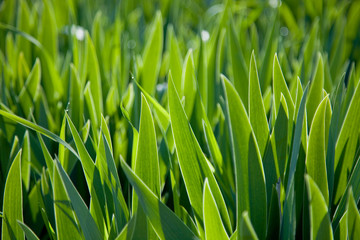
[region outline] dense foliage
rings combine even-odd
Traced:
[[[205,0],[126,0],[120,1],[60,0],[2,0],[0,7],[0,211],[1,239],[114,239],[360,239],[360,217],[358,209],[360,194],[360,72],[355,67],[360,65],[360,1],[312,0],[227,1]]]

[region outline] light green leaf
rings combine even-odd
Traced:
[[[191,48],[186,55],[183,67],[181,82],[182,83],[181,88],[182,95],[185,97],[185,104],[184,108],[188,119],[191,119],[192,112],[194,107],[196,90],[196,85],[195,70],[193,56]]]
[[[22,150],[21,163],[21,174],[25,189],[27,190],[25,191],[29,191],[30,184],[30,180],[31,160],[31,149],[30,144],[29,133],[27,130],[24,135],[22,147],[23,151]]]
[[[166,132],[168,128],[170,122],[170,118],[169,114],[163,106],[154,98],[148,93],[144,90],[138,82],[134,80],[134,81],[140,89],[142,93],[146,98],[146,100],[152,104],[157,117],[156,119],[157,119],[159,125],[162,129],[162,131]],[[171,75],[171,73],[168,74]]]
[[[325,116],[327,105],[329,99],[327,95],[322,101],[318,107],[316,111],[312,122],[310,131],[308,144],[306,158],[306,166],[308,175],[312,178],[319,188],[321,192],[324,197],[326,205],[329,206],[329,197],[327,176],[326,167],[325,142]]]
[[[55,16],[54,9],[52,5],[52,1],[46,0],[42,2],[44,4],[42,9],[41,18],[41,25],[39,29],[39,35],[38,37],[40,41],[48,52],[53,61],[55,61],[58,53],[57,50],[58,29],[57,28]]]
[[[309,175],[305,175],[305,180],[308,192],[308,198],[310,209],[310,235],[311,239],[333,239],[333,234],[330,217],[328,211],[327,205],[325,200],[320,190],[313,179]]]
[[[143,54],[143,65],[140,82],[145,91],[152,95],[154,93],[161,64],[161,59],[163,47],[163,23],[161,13],[159,10],[156,14],[155,19],[152,25],[152,29],[147,41],[145,47]]]
[[[86,36],[87,56],[88,61],[87,62],[87,76],[91,84],[90,87],[91,94],[93,98],[94,102],[94,107],[97,115],[97,119],[101,118],[100,114],[103,112],[103,107],[102,86],[101,77],[99,68],[99,64],[94,45],[88,32],[86,32]]]
[[[238,239],[243,240],[257,240],[258,238],[254,229],[251,223],[248,212],[246,211],[244,211],[241,216],[240,224],[238,233],[239,235]]]
[[[360,216],[358,211],[357,204],[355,201],[351,187],[350,189],[348,198],[347,217],[347,225],[348,229],[347,230],[348,234],[348,238],[352,240],[353,239],[359,239],[360,235]]]
[[[18,220],[17,221],[17,222],[20,226],[24,233],[26,237],[26,239],[31,240],[39,240],[39,239],[33,231],[26,225],[22,222]]]
[[[289,120],[291,121],[293,120],[294,112],[294,103],[292,99],[283,74],[281,68],[277,55],[278,54],[275,54],[273,64],[273,86],[275,109],[275,115],[277,115],[277,110],[278,110],[280,106],[280,102],[281,92],[284,96],[288,107],[289,113]]]
[[[15,157],[12,163],[6,179],[4,191],[3,210],[2,230],[1,235],[1,239],[16,239],[18,240],[25,239],[23,230],[21,228],[18,224],[16,220],[23,221],[23,203],[22,192],[21,169],[21,149]]]
[[[134,170],[135,173],[147,186],[156,196],[158,198],[160,198],[161,191],[160,188],[160,172],[158,156],[158,152],[156,140],[156,136],[154,123],[150,108],[148,104],[144,95],[142,93],[141,98],[141,110],[140,123],[136,154]],[[138,234],[142,229],[146,237],[148,233],[149,236],[154,235],[150,222],[147,225],[147,220],[142,208],[141,209],[137,207],[137,197],[134,193],[133,198],[133,211],[136,212],[137,210],[137,220],[135,226],[135,230],[134,234]],[[138,222],[141,218],[144,222]]]
[[[263,156],[265,149],[269,136],[269,128],[266,115],[264,104],[261,93],[260,85],[258,75],[256,63],[254,51],[253,51],[251,56],[249,72],[249,94],[248,92],[249,99],[249,104],[248,109],[250,122],[259,147],[260,152],[261,156]]]
[[[335,154],[335,172],[340,171],[337,188],[334,191],[334,198],[333,200],[335,203],[339,201],[345,190],[347,182],[347,175],[353,165],[354,157],[358,145],[360,114],[360,80],[357,85],[356,89],[351,101],[339,134],[338,139],[336,143]],[[339,164],[342,153],[345,150],[344,160],[343,158],[342,164]]]
[[[203,213],[204,223],[205,237],[206,240],[215,239],[213,240],[222,239],[229,239],[229,238],[224,227],[222,223],[221,217],[209,186],[207,179],[205,179],[203,194]]]
[[[80,158],[79,157],[76,151],[67,143],[60,138],[60,137],[46,129],[23,118],[17,116],[11,113],[7,112],[3,110],[0,110],[0,115],[1,115],[24,126],[33,130],[51,139],[52,140],[57,142],[63,145],[68,149],[78,158]]]
[[[337,225],[344,214],[345,214],[347,206],[347,197],[349,193],[350,189],[352,189],[354,196],[357,202],[360,198],[360,158],[359,156],[355,165],[352,173],[348,181],[344,194],[343,194],[339,204],[338,204],[334,214],[333,221],[333,226],[337,226]]]
[[[246,76],[248,76],[248,71],[244,58],[240,45],[235,28],[233,21],[234,20],[230,20],[230,23],[228,31],[228,35],[230,52],[232,68],[234,80],[234,85],[242,100],[246,108],[247,106],[248,108],[248,91],[249,83],[250,82],[246,81]]]
[[[56,167],[58,172],[65,187],[67,193],[71,202],[71,204],[74,210],[85,238],[86,239],[92,239],[96,240],[101,239],[101,235],[98,228],[87,207],[80,195],[71,181],[69,177],[65,172],[60,163],[56,160]]]
[[[54,206],[56,229],[56,233],[57,239],[80,239],[81,237],[78,227],[78,223],[72,208],[72,204],[68,196],[64,185],[57,167],[56,166],[53,175],[53,183],[52,181],[53,189]]]
[[[168,32],[169,36],[168,35],[169,45],[168,43],[169,48],[168,51],[170,52],[169,59],[169,71],[171,71],[176,89],[179,93],[181,90],[181,84],[182,68],[183,62],[177,39],[175,35],[173,26],[171,24],[168,28]]]
[[[236,183],[236,190],[237,224],[237,228],[240,229],[240,223],[239,219],[243,211],[248,211],[254,225],[256,231],[260,238],[264,238],[266,233],[267,220],[266,213],[267,206],[265,180],[261,157],[244,105],[242,103],[240,98],[235,89],[227,79],[222,75],[222,80],[225,92],[227,113],[228,122],[231,139],[232,155],[235,167]]]
[[[184,110],[182,106],[171,77],[169,77],[168,90],[169,107],[170,111],[171,126],[174,138],[180,168],[185,184],[189,199],[195,215],[196,220],[198,223],[198,227],[202,227],[203,223],[202,204],[202,190],[205,178],[208,178],[210,187],[213,193],[226,229],[231,233],[231,226],[229,217],[224,200],[217,183],[206,159],[194,135],[190,126]]]
[[[334,238],[336,239],[343,240],[347,240],[348,238],[348,225],[347,221],[348,217],[347,218],[348,213],[346,211],[343,216],[341,218],[339,222],[339,224],[336,229],[334,234]]]
[[[159,168],[158,153],[154,123],[150,108],[144,96],[145,95],[141,95],[141,110],[140,125],[138,139],[136,158],[135,162],[134,171],[139,178],[146,184],[157,197],[160,197],[160,177]]]
[[[162,203],[156,196],[129,167],[121,157],[121,164],[122,168],[126,175],[129,181],[133,186],[138,196],[141,205],[146,215],[150,221],[160,239],[170,239],[174,240],[179,239],[198,239],[197,234],[193,233],[167,206]]]
[[[27,78],[27,79],[19,95],[19,100],[22,108],[24,112],[25,116],[29,116],[29,115],[33,110],[33,102],[35,101],[39,94],[38,95],[40,84],[41,73],[40,60],[36,59],[34,66]]]
[[[294,192],[294,177],[298,159],[301,142],[305,112],[305,107],[308,89],[307,85],[301,98],[295,127],[295,131],[293,136],[293,140],[290,161],[287,165],[289,169],[288,179],[286,189],[286,195],[284,203],[282,220],[281,227],[281,233],[280,237],[286,239],[294,239],[295,223],[295,215]]]
[[[306,106],[308,121],[311,123],[314,116],[317,108],[323,98],[324,78],[324,67],[322,58],[320,52],[318,55],[317,67],[316,68],[314,77],[310,85],[309,94]]]

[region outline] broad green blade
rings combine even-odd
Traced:
[[[159,198],[161,197],[160,182],[160,170],[158,156],[158,152],[156,138],[155,128],[153,119],[150,108],[148,104],[144,95],[142,93],[141,98],[141,111],[139,132],[137,145],[137,149],[135,161],[134,171],[137,176],[143,181],[152,192]],[[149,234],[149,236],[154,235],[151,224],[147,224],[147,220],[142,208],[138,208],[137,198],[135,194],[133,196],[133,211],[136,212],[137,210],[137,220],[135,226],[135,234],[142,230],[144,231],[145,235]],[[141,219],[145,221],[141,222],[137,221]]]
[[[360,216],[357,205],[354,198],[353,193],[351,187],[348,196],[347,218],[347,225],[348,239],[352,240],[359,239],[360,235]]]
[[[313,179],[309,175],[305,175],[305,180],[308,192],[308,198],[310,209],[310,235],[311,239],[333,239],[333,232],[326,202],[320,190]]]
[[[162,131],[166,132],[168,128],[170,122],[170,118],[169,114],[163,106],[154,98],[148,93],[144,90],[138,82],[134,80],[134,81],[140,89],[146,98],[147,101],[152,104],[153,108],[156,113],[159,126],[162,128]]]
[[[41,73],[40,60],[36,59],[34,66],[27,78],[27,79],[19,95],[19,100],[22,108],[24,112],[25,116],[29,116],[33,109],[33,101],[37,98],[39,94],[38,95],[40,85]]]
[[[192,112],[194,107],[196,90],[196,85],[195,70],[193,56],[191,48],[186,55],[183,67],[181,82],[182,83],[181,88],[181,92],[182,94],[185,98],[185,104],[184,108],[188,119],[191,119]]]
[[[322,58],[320,54],[318,54],[318,59],[314,77],[310,85],[309,94],[306,106],[307,111],[307,115],[309,123],[311,123],[315,114],[316,110],[318,107],[323,98],[324,78],[324,67]]]
[[[248,91],[249,83],[246,79],[246,76],[248,76],[248,70],[244,58],[240,45],[234,25],[233,20],[230,20],[230,23],[228,31],[229,46],[230,48],[231,62],[234,80],[234,85],[242,100],[245,106],[248,107]]]
[[[228,123],[230,132],[231,139],[232,155],[235,167],[236,183],[236,188],[237,228],[240,229],[240,217],[243,211],[248,211],[251,220],[254,225],[255,230],[260,238],[265,238],[267,223],[266,211],[267,206],[265,180],[262,162],[259,150],[244,106],[240,98],[235,89],[227,79],[225,76],[222,76],[223,85],[225,92]]]
[[[129,181],[132,185],[136,192],[140,203],[146,215],[150,221],[153,227],[160,239],[174,239],[172,240],[180,239],[199,239],[197,235],[190,230],[167,206],[162,203],[156,196],[146,185],[130,168],[124,161],[125,160],[121,159],[121,164],[122,168],[126,175]]]
[[[356,89],[351,101],[347,112],[340,131],[336,145],[335,152],[335,172],[340,171],[338,179],[334,179],[338,181],[337,188],[333,190],[335,195],[333,200],[336,204],[343,194],[345,190],[347,182],[347,175],[353,165],[354,157],[358,144],[359,131],[360,113],[360,80],[357,85]],[[345,155],[341,165],[340,163],[341,155],[345,148]]]
[[[346,210],[348,192],[352,189],[354,196],[357,202],[360,198],[360,158],[359,156],[355,165],[352,173],[348,181],[346,189],[341,199],[339,204],[338,204],[333,217],[333,225],[335,228],[344,214],[345,214]]]
[[[163,23],[161,13],[159,10],[156,14],[152,27],[150,35],[147,40],[146,43],[143,55],[143,65],[140,82],[145,91],[152,95],[154,94],[158,76],[161,64],[161,59],[163,47]]]
[[[26,239],[31,240],[39,240],[39,239],[33,231],[26,225],[22,222],[18,220],[17,221],[17,222],[20,226],[24,233],[26,237]]]
[[[143,94],[141,97],[142,104],[141,109],[140,125],[138,139],[137,150],[135,162],[134,171],[139,178],[143,181],[158,198],[160,197],[160,177],[159,168],[158,153],[154,123],[150,108]]]
[[[135,216],[129,220],[125,226],[121,231],[117,237],[116,236],[115,240],[132,240],[133,238],[134,229],[136,218]]]
[[[260,85],[258,75],[256,63],[254,51],[253,51],[251,56],[249,74],[249,104],[248,109],[250,122],[259,147],[260,153],[262,157],[264,155],[265,149],[269,136],[269,128],[266,115],[264,104],[261,93]]]
[[[283,215],[282,219],[280,237],[286,239],[293,239],[295,236],[294,229],[295,231],[295,222],[296,218],[295,214],[294,193],[294,177],[301,144],[301,139],[303,130],[303,126],[305,111],[305,107],[308,89],[308,85],[305,89],[304,94],[302,95],[296,121],[295,130],[293,137],[292,148],[290,158],[290,163],[288,163],[289,172],[288,177],[286,188],[286,195],[284,203],[283,211]]]
[[[91,84],[90,88],[92,97],[93,97],[94,101],[94,105],[97,116],[97,119],[100,119],[100,115],[103,111],[103,107],[102,86],[101,77],[99,67],[98,59],[97,57],[95,48],[90,36],[88,32],[86,32],[86,36],[87,56],[88,61],[87,62],[87,76]]]
[[[277,54],[275,54],[273,62],[273,88],[274,96],[273,94],[275,106],[275,115],[277,115],[277,110],[279,109],[280,105],[280,100],[281,94],[283,94],[286,100],[289,112],[289,120],[291,121],[293,120],[294,112],[294,103],[288,88],[278,59]]]
[[[42,9],[41,20],[41,24],[39,29],[39,33],[38,37],[40,41],[44,47],[49,53],[50,56],[55,62],[58,52],[57,46],[58,42],[58,35],[57,37],[58,31],[55,16],[54,9],[51,1],[43,1],[44,4]]]
[[[287,143],[288,137],[288,129],[289,128],[283,127],[288,125],[289,121],[289,115],[288,110],[287,103],[283,95],[281,95],[280,104],[280,105],[276,119],[274,129],[271,138],[273,146],[276,150],[275,151],[275,160],[278,166],[279,175],[282,180],[284,179],[285,173],[285,168],[287,163],[288,155],[287,156],[288,150],[287,152],[288,147]]]
[[[168,35],[169,44],[168,42],[169,59],[169,71],[171,71],[176,89],[179,92],[181,92],[181,81],[183,61],[182,58],[178,42],[174,32],[174,29],[172,25],[169,25],[168,30]]]
[[[8,173],[6,180],[4,192],[3,208],[2,230],[1,235],[1,239],[16,239],[18,240],[25,239],[23,230],[21,228],[18,224],[16,220],[23,221],[23,204],[22,191],[21,168],[21,149],[15,157]]]
[[[341,218],[339,222],[339,224],[336,229],[334,234],[334,238],[336,239],[343,240],[347,240],[348,238],[348,226],[347,219],[348,219],[347,215],[348,213],[346,211],[345,213]]]
[[[312,178],[319,188],[325,200],[327,207],[329,204],[329,197],[327,176],[326,167],[325,144],[325,116],[327,105],[329,98],[325,97],[320,104],[317,109],[314,116],[311,126],[307,151],[306,158],[306,166],[308,175]]]
[[[101,234],[97,226],[86,205],[78,192],[68,176],[58,161],[56,161],[56,167],[65,188],[66,192],[69,197],[70,201],[79,222],[82,232],[84,235],[85,239],[92,239],[96,240],[101,239]]]
[[[52,140],[57,142],[63,145],[68,149],[78,158],[80,158],[79,157],[76,151],[67,143],[60,138],[60,137],[46,129],[23,118],[17,116],[11,113],[7,112],[3,110],[0,110],[0,115],[1,115],[24,126],[28,128],[32,129],[37,132],[51,139]]]
[[[170,111],[171,126],[173,134],[179,163],[182,176],[185,183],[187,193],[199,227],[202,228],[203,223],[202,204],[202,190],[205,178],[208,178],[210,187],[213,193],[226,229],[231,233],[231,226],[229,217],[225,203],[217,183],[209,166],[208,161],[204,155],[194,135],[190,126],[184,110],[182,106],[171,77],[169,77],[168,90],[169,107]]]
[[[316,19],[313,23],[310,34],[309,34],[305,43],[303,47],[303,69],[304,75],[303,79],[305,84],[307,84],[309,80],[310,76],[312,72],[312,62],[315,51],[316,43],[319,30],[319,19]]]
[[[238,239],[243,240],[257,240],[258,238],[256,233],[251,223],[248,212],[246,211],[242,213],[240,223],[238,234],[239,234]]]
[[[229,239],[229,238],[224,227],[222,223],[221,217],[209,186],[207,179],[205,181],[203,193],[203,213],[204,223],[205,237],[206,240],[210,240],[215,239],[213,240],[222,239]]]
[[[266,239],[279,239],[280,227],[280,217],[279,200],[277,191],[275,185],[272,185],[271,202],[270,200],[268,222],[269,222],[268,226]]]
[[[30,185],[30,184],[31,156],[31,149],[29,135],[29,133],[26,129],[23,140],[22,149],[23,149],[21,159],[21,174],[25,189],[28,193]]]
[[[83,169],[88,185],[89,190],[91,193],[94,172],[95,166],[94,162],[93,161],[85,147],[85,146],[78,133],[78,132],[75,127],[67,113],[64,115],[66,115],[67,121],[74,140],[76,146],[79,154],[79,159],[82,165]]]
[[[64,185],[57,167],[55,167],[52,184],[53,186],[54,210],[55,214],[56,232],[57,239],[80,239],[81,235],[78,228],[78,223],[72,208],[72,204],[68,196]]]

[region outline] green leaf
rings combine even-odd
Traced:
[[[313,179],[307,174],[305,177],[308,194],[308,199],[310,207],[310,235],[311,239],[333,239],[333,233],[329,214],[326,202],[320,190]]]
[[[75,150],[67,143],[60,138],[60,137],[46,129],[23,118],[17,116],[11,113],[7,112],[3,110],[0,110],[0,115],[1,115],[24,126],[28,128],[32,129],[41,134],[51,139],[52,140],[57,142],[63,145],[68,149],[78,158],[80,158],[79,157]]]
[[[203,225],[202,202],[202,190],[205,178],[208,178],[210,187],[214,195],[216,201],[223,221],[227,231],[231,232],[231,226],[229,217],[224,200],[213,174],[209,166],[208,161],[204,155],[193,133],[183,108],[171,77],[169,77],[168,90],[169,107],[170,111],[171,126],[174,138],[179,164],[191,205],[195,215],[195,218],[198,223],[198,227]]]
[[[306,157],[306,166],[308,175],[312,178],[319,188],[321,192],[324,197],[326,205],[329,206],[329,197],[327,175],[326,169],[325,140],[325,116],[327,105],[329,101],[328,95],[322,101],[318,107],[315,113],[311,126]]]
[[[22,222],[18,220],[17,221],[17,222],[20,226],[24,233],[26,237],[26,239],[31,240],[39,240],[39,239],[33,231],[26,225]]]
[[[41,25],[39,29],[39,33],[38,37],[40,41],[48,52],[52,59],[55,61],[58,53],[57,50],[58,29],[57,28],[55,16],[54,9],[52,5],[52,1],[47,0],[42,2],[44,3],[42,10],[41,17]]]
[[[3,206],[3,213],[2,228],[1,239],[15,239],[19,240],[21,239],[25,239],[24,234],[20,226],[16,220],[23,221],[23,203],[22,192],[21,169],[21,149],[15,157],[11,165],[5,184]]]
[[[282,180],[283,180],[285,173],[285,169],[287,162],[287,149],[288,129],[283,126],[287,126],[289,121],[288,120],[289,115],[287,105],[285,98],[281,95],[280,103],[280,107],[278,111],[278,115],[277,115],[273,132],[271,138],[273,146],[275,150],[275,160],[278,166],[279,175]]]
[[[280,100],[281,94],[283,94],[285,98],[288,107],[289,113],[289,120],[291,121],[293,120],[294,112],[294,103],[292,99],[283,74],[281,68],[277,55],[278,54],[275,54],[273,64],[273,86],[275,109],[275,115],[277,115],[277,110],[279,109],[280,105]]]
[[[143,54],[143,66],[141,76],[141,80],[140,82],[145,91],[152,95],[154,93],[161,64],[161,59],[163,47],[163,23],[161,13],[159,10],[156,14],[155,19],[153,23],[150,35],[147,40]]]
[[[347,222],[348,230],[347,228],[348,235],[348,239],[358,239],[360,236],[360,215],[358,211],[357,205],[354,198],[353,193],[351,187],[350,189],[348,198],[347,217]]]
[[[220,239],[229,239],[229,238],[224,227],[222,223],[220,214],[217,207],[216,203],[209,186],[207,179],[206,179],[204,184],[203,197],[203,213],[204,223],[205,237],[206,240],[215,239],[213,240]]]
[[[191,48],[186,55],[183,67],[181,83],[182,83],[181,90],[182,93],[185,98],[185,104],[184,108],[188,119],[191,119],[192,112],[194,107],[196,90],[196,85],[195,70],[193,56]]]
[[[156,196],[146,185],[130,168],[124,161],[121,157],[121,166],[127,177],[129,181],[133,186],[138,196],[141,205],[146,215],[150,221],[160,239],[174,239],[172,240],[181,239],[198,239],[197,234],[193,233],[167,206],[162,203]]]
[[[270,205],[269,210],[268,222],[269,222],[268,226],[266,239],[279,239],[280,227],[280,214],[278,194],[276,190],[276,189],[275,185],[272,185],[272,189]]]
[[[253,51],[251,56],[249,74],[249,104],[248,109],[250,122],[255,136],[258,144],[261,156],[263,156],[265,149],[269,136],[269,128],[266,115],[264,104],[261,93],[260,85],[258,75],[256,63],[254,51]]]
[[[348,217],[347,218],[348,213],[346,211],[343,216],[341,218],[339,222],[339,224],[336,229],[334,234],[334,238],[336,239],[343,240],[347,240],[348,238],[348,225],[347,221]]]
[[[349,193],[350,189],[352,189],[354,196],[357,201],[360,199],[360,158],[359,156],[355,165],[352,173],[348,181],[347,186],[343,195],[335,211],[333,219],[333,226],[337,226],[337,225],[342,217],[345,213],[347,208],[347,197]]]
[[[308,121],[311,123],[314,116],[317,108],[323,98],[324,78],[324,67],[322,58],[319,52],[318,57],[317,66],[315,72],[315,74],[310,86],[308,99],[307,102],[306,106]]]
[[[22,108],[24,112],[25,116],[29,116],[29,115],[33,110],[33,102],[35,101],[39,94],[38,95],[40,84],[41,73],[40,60],[36,59],[34,66],[27,78],[27,79],[19,95],[19,100]]]
[[[30,144],[29,133],[27,130],[24,135],[22,147],[23,151],[22,150],[21,163],[21,174],[24,185],[26,191],[29,191],[30,184],[30,180],[31,160],[31,149]]]
[[[102,87],[101,74],[100,76],[99,64],[94,45],[88,32],[86,32],[86,36],[87,56],[88,61],[87,62],[87,74],[90,84],[91,82],[90,88],[91,94],[94,100],[94,107],[97,115],[97,119],[101,118],[100,114],[103,112],[103,106]]]
[[[57,167],[56,166],[53,175],[53,183],[52,181],[53,189],[54,206],[56,229],[56,233],[57,239],[80,239],[81,237],[78,227],[78,223],[72,208],[72,204],[68,196],[64,185]]]
[[[238,224],[237,228],[240,229],[240,223],[239,219],[243,211],[248,211],[256,232],[261,238],[265,238],[267,222],[266,212],[267,206],[265,180],[261,157],[244,105],[242,103],[240,98],[235,89],[224,75],[222,77],[223,86],[225,91],[227,114],[231,139],[232,155],[235,167],[236,183],[236,188],[237,214]]]
[[[169,114],[163,106],[154,98],[148,93],[144,90],[138,82],[134,80],[134,81],[140,89],[142,93],[146,97],[147,101],[153,105],[153,110],[155,111],[157,118],[156,118],[160,127],[161,127],[164,132],[166,132],[168,128],[170,122],[170,118]],[[171,73],[168,74],[171,75]]]
[[[234,79],[234,85],[241,98],[246,108],[247,106],[248,108],[248,91],[249,83],[250,82],[246,81],[246,76],[248,76],[248,71],[244,58],[237,35],[233,21],[231,19],[228,31],[229,46],[230,50],[231,63]]]
[[[286,195],[283,209],[283,214],[281,226],[281,233],[280,237],[287,239],[294,239],[295,221],[295,215],[294,192],[294,177],[298,159],[301,142],[301,138],[302,136],[305,111],[305,107],[308,89],[307,85],[302,96],[297,116],[294,135],[293,136],[292,148],[290,160],[288,164],[288,173],[289,171],[286,189]]]
[[[134,170],[135,173],[147,186],[156,196],[159,199],[161,194],[160,183],[160,170],[158,156],[158,152],[156,140],[155,128],[153,119],[150,108],[148,104],[144,95],[142,93],[141,98],[141,110],[140,123],[136,154]],[[135,194],[133,196],[133,212],[137,211],[137,219],[135,227],[135,233],[138,233],[140,230],[144,230],[145,236],[149,235],[153,235],[152,231],[151,224],[147,224],[146,216],[144,215],[143,210],[137,207],[137,198]],[[140,218],[143,218],[144,222],[137,223]]]
[[[360,81],[359,81],[356,88],[341,128],[336,145],[335,152],[335,172],[340,171],[338,180],[338,184],[336,189],[334,189],[334,203],[338,202],[345,190],[347,182],[347,175],[353,165],[354,157],[357,148],[358,142],[359,131],[355,129],[359,129],[360,115]],[[344,158],[342,164],[339,164],[342,153],[345,147],[346,146]]]
[[[74,210],[85,238],[86,239],[101,239],[101,235],[99,230],[86,205],[68,176],[58,161],[56,161],[56,167],[59,174],[64,185],[71,202],[71,204]]]
[[[168,50],[170,55],[169,56],[169,71],[171,71],[176,89],[179,93],[181,90],[181,85],[182,79],[181,81],[182,72],[182,68],[183,62],[178,42],[174,32],[174,28],[171,24],[168,28],[168,32],[169,36],[168,38],[169,42],[169,48]]]
[[[146,184],[157,197],[160,197],[160,175],[159,170],[158,151],[157,147],[155,130],[153,118],[148,104],[144,95],[141,95],[141,110],[140,125],[138,139],[136,159],[135,162],[134,171],[139,178]]]
[[[257,240],[258,238],[254,229],[251,223],[248,212],[246,211],[244,211],[241,216],[241,217],[238,234],[239,234],[238,239],[243,240]]]

